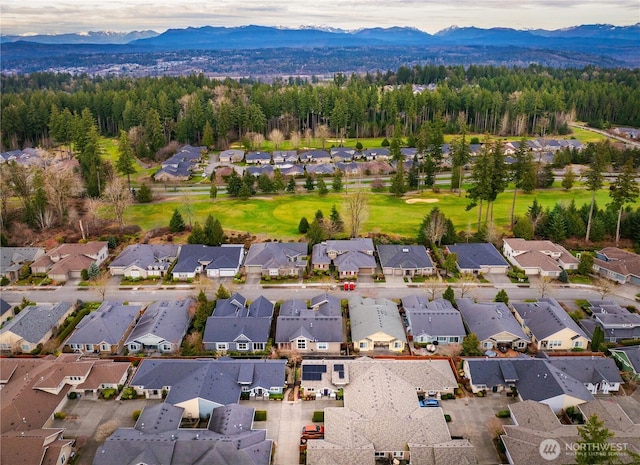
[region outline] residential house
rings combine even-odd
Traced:
[[[262,243],[252,243],[244,261],[244,267],[245,271],[248,276],[301,276],[306,268],[308,263],[308,242],[266,242]]]
[[[207,147],[194,147],[189,145],[185,145],[169,158],[161,163],[161,168],[153,176],[156,181],[164,182],[167,181],[181,181],[188,180],[193,172],[197,167],[197,163],[201,160],[202,154],[207,152]]]
[[[515,311],[514,315],[538,350],[561,350],[586,349],[591,340],[584,331],[559,304],[554,298],[542,298],[535,302],[512,303]]]
[[[52,429],[34,429],[27,432],[10,431],[0,436],[0,460],[3,464],[30,465],[64,465],[70,463],[75,451],[75,439],[64,439],[64,429]]]
[[[242,352],[253,352],[266,350],[269,338],[274,309],[274,304],[261,295],[247,307],[245,298],[237,293],[226,299],[218,299],[212,316],[208,317],[202,339],[205,349],[222,353],[229,351]]]
[[[640,338],[640,314],[633,313],[617,304],[614,300],[599,300],[589,301],[590,309],[592,313],[591,318],[580,320],[580,324],[592,338],[595,327],[600,327],[604,333],[604,340],[608,342],[617,342],[624,339],[633,339]]]
[[[547,356],[549,363],[560,370],[567,375],[579,381],[593,394],[607,394],[618,392],[621,384],[624,382],[621,377],[618,369],[614,360],[610,358],[602,356]]]
[[[415,343],[430,343],[444,345],[455,343],[462,343],[466,333],[460,312],[456,310],[448,300],[442,299],[437,299],[430,302],[425,295],[415,294],[401,298],[407,322],[407,333],[411,335]]]
[[[623,250],[616,247],[607,247],[596,252],[596,256],[594,260],[593,271],[605,277],[621,284],[625,283],[629,283],[640,286],[640,255]]]
[[[81,278],[81,274],[82,270],[87,269],[93,264],[99,266],[108,257],[108,242],[104,241],[97,242],[89,242],[82,244],[62,244],[55,248],[36,260],[31,265],[31,270],[33,274],[46,275],[54,281],[64,282],[72,278]]]
[[[335,169],[342,172],[347,176],[358,176],[363,174],[363,164],[353,161],[349,162],[335,162]]]
[[[417,155],[417,149],[414,147],[401,147],[400,151],[402,155],[405,160],[413,160]]]
[[[510,266],[493,244],[487,243],[461,243],[463,244],[447,245],[446,247],[447,253],[457,253],[457,268],[461,273],[480,274],[478,273],[489,274],[506,274],[509,267]]]
[[[354,349],[366,353],[378,350],[402,353],[405,347],[407,340],[402,320],[397,306],[393,301],[382,298],[375,299],[359,296],[354,296],[349,299],[349,309],[351,333]]]
[[[334,163],[352,161],[357,151],[353,148],[343,147],[335,147],[330,150],[331,157]]]
[[[163,403],[144,408],[133,428],[119,428],[100,445],[93,460],[93,465],[155,463],[169,465],[196,465],[204,463],[218,464],[269,465],[272,461],[273,441],[266,438],[266,430],[253,430],[254,408],[233,404],[213,408],[207,428],[179,428],[182,419],[186,409]]]
[[[225,244],[221,246],[209,246],[197,244],[188,244],[181,246],[177,261],[172,271],[172,277],[176,280],[180,280],[195,279],[196,275],[204,274],[208,277],[232,277],[238,273],[244,256],[244,246],[236,244]]]
[[[298,155],[296,150],[280,150],[272,152],[272,159],[275,165],[282,164],[293,164],[298,163]]]
[[[431,275],[435,273],[435,268],[429,256],[425,247],[420,245],[398,245],[394,244],[384,245],[377,245],[378,256],[384,275],[409,276],[409,277]]]
[[[261,360],[224,358],[216,359],[148,359],[142,360],[129,384],[139,395],[151,399],[162,399],[164,390],[166,397],[165,402],[185,409],[184,416],[192,418],[205,418],[219,407],[238,403],[242,395],[254,399],[269,399],[270,394],[282,394],[285,383],[285,372],[286,360],[259,359]]]
[[[387,148],[382,147],[380,148],[367,149],[362,152],[362,157],[367,161],[380,160],[385,161],[390,158],[389,151]]]
[[[471,442],[466,439],[452,439],[440,408],[420,408],[418,393],[430,391],[445,392],[456,387],[456,381],[449,363],[443,360],[400,361],[392,360],[372,360],[364,357],[356,360],[303,361],[303,372],[314,373],[322,370],[322,365],[327,366],[319,381],[307,380],[300,381],[306,392],[313,387],[316,393],[325,386],[331,387],[324,376],[330,375],[332,379],[339,379],[341,371],[349,382],[343,387],[344,407],[329,407],[324,409],[324,439],[307,441],[307,465],[343,465],[362,464],[373,465],[382,461],[390,462],[394,460],[422,464],[478,464]],[[318,367],[308,370],[314,363]]]
[[[3,299],[0,298],[0,325],[2,325],[5,321],[14,316],[13,307],[7,302]]]
[[[239,163],[243,161],[245,154],[243,150],[235,149],[223,150],[219,155],[219,163]]]
[[[505,304],[501,302],[476,302],[472,299],[466,298],[456,299],[456,303],[469,333],[474,333],[477,337],[483,350],[487,350],[503,346],[522,351],[526,350],[530,340],[523,330],[519,323]]]
[[[620,365],[622,370],[631,374],[635,380],[640,380],[640,346],[629,346],[627,347],[622,347],[610,348],[609,351],[611,355]]]
[[[16,280],[20,277],[21,271],[30,264],[45,254],[45,249],[38,247],[2,247],[0,250],[0,276],[5,277],[10,281]]]
[[[309,164],[305,165],[305,170],[308,175],[319,176],[326,176],[333,175],[335,171],[335,166],[330,163],[321,163],[319,164]]]
[[[259,165],[248,166],[246,169],[246,173],[257,178],[258,177],[263,174],[266,174],[269,178],[273,177],[274,171],[274,166],[269,164]]]
[[[171,244],[135,244],[126,247],[109,266],[109,270],[113,276],[125,276],[129,278],[141,278],[146,279],[152,277],[163,277],[177,258],[180,250],[180,246]]]
[[[505,238],[503,248],[504,254],[513,265],[523,270],[526,275],[534,275],[547,276],[557,278],[563,270],[577,270],[580,261],[572,255],[563,247],[547,240],[528,240],[517,238]]]
[[[39,344],[47,342],[55,333],[60,324],[72,313],[76,306],[69,302],[62,302],[57,304],[28,305],[16,316],[5,324],[0,331],[0,350],[5,351],[28,353],[36,349]]]
[[[289,176],[296,177],[303,176],[305,171],[304,166],[299,164],[288,164],[284,165],[276,166],[276,168],[280,169],[283,176]]]
[[[192,170],[194,169],[194,165],[190,162],[181,162],[175,166],[171,165],[163,166],[155,173],[153,175],[153,180],[157,182],[177,182],[186,181],[190,179],[192,175]]]
[[[298,300],[288,300],[282,303],[276,325],[275,342],[280,350],[294,350],[301,353],[336,354],[340,353],[342,343],[345,342],[341,304],[340,299],[326,293],[313,297],[308,308],[306,301]]]
[[[317,149],[313,150],[305,151],[299,154],[300,162],[305,163],[331,163],[331,157],[329,152],[322,150]]]
[[[188,298],[180,300],[156,302],[148,306],[144,313],[125,342],[128,351],[134,353],[152,351],[163,353],[176,353],[189,326],[191,318],[190,309],[197,304],[194,299]]]
[[[248,164],[259,164],[257,165],[269,164],[271,161],[271,154],[266,152],[255,151],[257,152],[248,152],[245,157],[245,162]]]
[[[57,357],[49,356],[37,358],[22,358],[4,359],[0,365],[0,380],[2,392],[0,399],[0,432],[4,434],[9,431],[18,431],[27,434],[31,430],[47,427],[50,423],[54,412],[62,410],[67,394],[72,391],[85,393],[84,387],[89,381],[100,390],[103,386],[116,387],[126,381],[130,364],[108,360],[81,360],[78,354],[63,354]],[[111,370],[102,370],[102,366],[110,366]]]
[[[502,426],[505,432],[500,438],[505,447],[505,454],[510,464],[515,465],[560,465],[575,462],[576,449],[584,439],[578,429],[582,425],[561,423],[554,411],[547,406],[533,401],[510,403],[508,407],[511,413],[512,424]],[[612,437],[606,440],[606,447],[610,446],[613,451],[621,449],[620,454],[623,463],[633,463],[633,460],[626,451],[640,453],[640,421],[635,414],[639,404],[631,398],[624,398],[617,402],[606,400],[594,400],[577,406],[577,410],[585,419],[595,415],[603,424],[603,428],[612,433]]]
[[[463,368],[465,375],[469,380],[470,387],[473,393],[484,392],[515,392],[521,401],[531,400],[546,404],[556,413],[566,409],[593,400],[593,396],[582,382],[570,376],[544,359],[527,357],[509,358],[463,358]]]
[[[628,127],[615,127],[617,128],[613,128],[611,132],[615,133],[614,134],[622,136],[633,139],[639,139],[640,137],[640,129]]]
[[[126,337],[133,328],[142,309],[141,305],[126,305],[118,302],[104,301],[97,310],[86,315],[80,322],[65,343],[66,347],[75,352],[90,354],[96,353],[107,354],[118,354],[123,348]]]
[[[312,251],[312,262],[314,270],[328,270],[332,263],[338,272],[341,279],[357,278],[358,274],[363,274],[370,275],[374,273],[377,265],[374,255],[374,247],[372,239],[368,238],[357,238],[348,240],[331,240],[314,245]]]

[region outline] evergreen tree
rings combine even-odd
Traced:
[[[213,183],[211,184],[210,193],[210,198],[214,200],[217,198],[218,192],[218,187]]]
[[[449,301],[454,306],[456,305],[454,292],[453,288],[449,285],[443,293],[442,298]]]
[[[335,205],[333,205],[331,211],[330,215],[331,229],[336,232],[344,232],[344,222],[341,217]]]
[[[250,198],[253,194],[252,190],[251,189],[248,184],[244,183],[243,182],[238,193],[238,197],[243,200],[246,200]]]
[[[193,225],[190,235],[188,237],[187,242],[190,244],[202,244],[202,245],[206,244],[206,237],[203,229],[197,221]]]
[[[401,140],[400,123],[396,121],[394,132],[394,136],[390,144],[390,156],[395,165],[396,171],[394,175],[392,176],[389,191],[396,196],[399,197],[405,194],[408,189],[405,177],[404,158],[401,151]]]
[[[133,150],[129,140],[128,134],[121,129],[118,141],[118,158],[116,162],[116,170],[122,175],[127,177],[129,189],[131,189],[130,175],[135,173],[135,162]]]
[[[218,219],[209,214],[205,222],[204,233],[205,239],[203,244],[211,246],[218,246],[224,243],[224,232],[220,222]]]
[[[223,286],[225,285],[220,284],[215,296],[217,300],[225,299],[229,299],[231,297],[230,292]]]
[[[470,333],[463,339],[462,346],[462,350],[461,355],[466,356],[477,356],[482,355],[482,351],[480,349],[480,342],[477,337],[476,333]]]
[[[286,187],[284,178],[280,169],[276,168],[274,171],[272,183],[273,185],[273,191],[279,194],[283,192],[285,192],[284,191]]]
[[[153,201],[153,195],[151,190],[147,184],[143,183],[138,190],[136,194],[136,200],[140,203],[149,203]]]
[[[169,229],[172,233],[176,233],[184,231],[185,227],[184,219],[178,209],[175,209],[169,223]]]
[[[306,236],[311,246],[320,243],[326,239],[325,229],[322,226],[322,220],[315,219],[309,226],[309,228],[306,233]]]
[[[527,240],[532,240],[534,237],[534,231],[532,223],[525,217],[516,217],[512,232],[515,237],[520,238]]]
[[[306,234],[309,229],[310,226],[306,217],[302,217],[299,223],[298,228],[299,233],[304,234]]]
[[[272,181],[268,174],[264,173],[263,173],[258,176],[257,184],[260,191],[266,194],[271,193],[274,191],[274,186]]]
[[[600,150],[596,150],[588,171],[587,170],[585,183],[587,190],[592,192],[592,196],[588,219],[585,240],[589,243],[595,204],[595,196],[597,191],[602,187],[604,179],[603,171],[605,163],[604,153]]]
[[[609,194],[612,200],[612,206],[618,210],[615,239],[617,248],[619,245],[621,220],[625,204],[631,203],[635,202],[640,194],[640,189],[636,180],[638,174],[633,165],[633,160],[629,159],[626,163],[622,171],[618,176],[616,180],[611,186]]]
[[[594,353],[600,351],[601,346],[604,341],[604,337],[605,335],[603,329],[598,325],[596,325],[592,336],[591,349]]]
[[[290,176],[287,185],[286,189],[287,193],[295,193],[296,188],[296,184],[295,180],[293,176]]]
[[[214,131],[209,121],[207,121],[203,129],[202,141],[202,145],[203,145],[209,148],[213,147],[215,144]]]
[[[337,193],[342,191],[343,187],[342,178],[342,172],[339,170],[335,172],[335,173],[332,184],[332,190]]]
[[[562,186],[565,190],[569,190],[573,187],[575,180],[575,174],[572,169],[570,165],[565,168],[565,170],[561,184]]]
[[[306,190],[309,192],[313,191],[315,188],[315,183],[312,175],[310,174],[308,174],[306,178],[305,185],[304,185]]]
[[[318,209],[316,212],[314,217],[316,221],[320,221],[321,223],[324,219],[324,215],[321,209]]]
[[[577,427],[581,439],[576,442],[577,448],[575,458],[576,465],[605,464],[617,463],[618,453],[616,447],[611,447],[608,440],[614,437],[614,434],[605,427],[604,421],[600,421],[595,413],[587,419],[584,425]]]
[[[100,270],[98,266],[95,262],[92,262],[88,269],[87,270],[87,275],[88,279],[93,280],[97,278],[100,274]]]
[[[504,302],[507,306],[509,302],[509,298],[506,291],[504,289],[500,289],[502,290],[499,290],[495,297],[494,301],[497,302]]]
[[[319,178],[317,183],[317,187],[319,195],[323,196],[327,195],[329,191],[323,178]]]
[[[594,259],[593,255],[592,255],[587,252],[582,252],[580,258],[577,271],[580,275],[587,276],[592,273],[593,263],[594,265]]]
[[[227,180],[227,192],[230,197],[239,197],[240,191],[243,186],[242,178],[238,174],[234,169],[229,176]]]

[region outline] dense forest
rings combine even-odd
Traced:
[[[532,65],[526,68],[486,66],[452,67],[428,65],[400,68],[393,72],[346,76],[338,73],[331,82],[318,83],[300,79],[278,80],[270,84],[245,80],[213,80],[204,76],[145,78],[93,78],[68,74],[36,73],[25,76],[1,76],[2,145],[5,150],[40,145],[45,147],[71,141],[71,121],[80,121],[83,110],[88,109],[102,136],[117,136],[121,130],[129,131],[142,142],[136,145],[136,155],[151,158],[157,149],[172,140],[195,144],[203,143],[223,149],[250,133],[266,135],[276,128],[287,137],[323,125],[338,135],[357,137],[391,136],[398,121],[406,138],[417,134],[423,122],[443,121],[445,133],[459,133],[462,127],[471,132],[521,136],[567,133],[570,120],[585,121],[596,127],[615,125],[640,126],[640,71],[625,69],[553,69]]]

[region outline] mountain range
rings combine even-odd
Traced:
[[[105,31],[54,35],[0,35],[0,42],[8,43],[21,41],[44,44],[126,44],[134,46],[168,50],[191,49],[247,49],[281,47],[303,47],[388,46],[475,45],[498,46],[519,45],[533,47],[555,47],[564,44],[564,48],[580,43],[601,45],[620,41],[623,45],[640,44],[640,23],[632,26],[584,25],[556,30],[520,30],[509,28],[498,28],[484,29],[473,27],[451,27],[432,34],[410,27],[368,28],[351,31],[309,27],[294,29],[250,25],[237,27],[215,27],[211,26],[170,29],[160,34],[154,31],[134,31],[125,33]]]

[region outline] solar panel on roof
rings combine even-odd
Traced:
[[[334,365],[334,371],[344,371],[344,365],[342,364],[338,364]]]
[[[303,370],[302,379],[302,380],[307,381],[321,381],[322,377],[322,373],[312,372],[304,372]]]
[[[337,374],[339,374],[339,379],[344,379],[344,371],[341,371]]]
[[[303,372],[306,371],[310,373],[326,373],[326,365],[304,365],[303,368]]]

